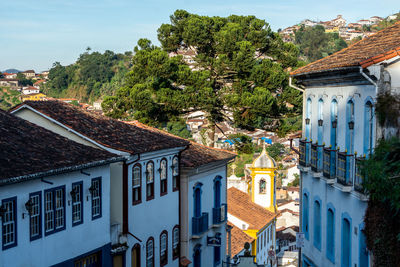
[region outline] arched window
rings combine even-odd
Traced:
[[[335,210],[333,206],[330,203],[326,206],[328,206],[327,215],[327,225],[326,232],[327,236],[326,241],[326,245],[327,249],[326,254],[328,259],[333,263],[335,263],[335,259],[334,254],[335,256]]]
[[[193,193],[194,199],[194,217],[198,217],[197,218],[201,216],[201,196],[202,192],[201,187],[202,187],[202,183],[197,183],[194,188],[194,195]]]
[[[218,266],[221,262],[221,246],[215,246],[214,249],[214,266]],[[220,233],[216,233],[216,237],[219,238],[220,238],[221,233],[220,235]]]
[[[149,200],[154,199],[154,163],[151,161],[149,161],[146,166],[146,200]]]
[[[331,118],[330,137],[330,143],[332,147],[332,149],[336,149],[337,145],[337,133],[338,115],[338,104],[336,99],[333,99],[331,103]]]
[[[306,239],[309,239],[309,206],[308,193],[305,192],[303,195],[303,204],[302,202],[303,208],[303,215],[302,228],[305,235]]]
[[[259,183],[259,193],[261,194],[265,194],[266,192],[266,183],[265,179],[261,179]]]
[[[146,267],[154,267],[154,239],[151,237],[150,237],[147,242],[146,245]]]
[[[177,259],[179,256],[179,226],[175,226],[173,229],[172,247],[172,250],[173,260]]]
[[[323,105],[324,103],[322,97],[318,102],[318,140],[318,144],[323,144]]]
[[[214,208],[220,208],[221,206],[221,181],[222,177],[221,176],[217,176],[214,180]]]
[[[133,205],[140,203],[141,203],[141,166],[140,164],[136,164],[133,168],[132,173],[132,201]]]
[[[347,112],[346,119],[347,123],[346,130],[346,149],[349,155],[354,153],[354,128],[355,124],[354,117],[354,103],[352,99],[347,102],[346,114]]]
[[[351,219],[346,212],[342,216],[342,221],[341,250],[341,266],[344,267],[351,267],[351,253],[352,255],[351,249],[352,251],[351,244],[351,237],[352,239],[351,230]]]
[[[371,153],[372,155],[373,145],[373,120],[374,114],[372,101],[368,100],[365,105],[364,112],[364,153],[368,158]]]
[[[198,244],[194,247],[193,260],[193,267],[201,267],[201,246],[202,245]]]
[[[168,262],[168,232],[164,230],[161,234],[160,237],[160,266],[163,266],[167,264]]]
[[[160,161],[160,195],[162,196],[167,194],[167,161],[165,158]]]
[[[307,99],[306,108],[306,115],[305,128],[306,132],[305,136],[308,140],[312,139],[311,132],[312,110],[311,111],[312,106],[312,102],[311,98],[309,98]]]
[[[172,167],[171,165],[172,170],[173,180],[173,191],[175,191],[179,190],[179,161],[177,156],[174,156],[172,162]]]
[[[314,245],[317,249],[321,250],[321,201],[318,199],[317,198],[314,202],[314,233],[313,231],[314,239]]]

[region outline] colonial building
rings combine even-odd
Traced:
[[[392,133],[398,133],[398,128],[382,128],[376,123],[375,110],[377,95],[382,92],[400,92],[400,59],[399,55],[400,33],[400,24],[397,23],[341,51],[294,71],[290,74],[304,87],[303,138],[300,145],[301,197],[301,230],[305,235],[305,244],[301,256],[303,266],[371,266],[370,253],[367,251],[363,231],[363,219],[367,205],[367,196],[363,193],[362,180],[359,170],[359,163],[372,153],[377,140]]]
[[[110,164],[123,159],[108,152],[82,145],[0,110],[0,199],[1,237],[0,266],[89,266],[111,266],[110,203]]]

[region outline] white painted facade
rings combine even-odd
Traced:
[[[255,203],[265,208],[268,208],[275,205],[276,204],[271,202],[276,198],[270,196],[275,195],[274,188],[270,185],[274,182],[271,177],[271,176],[264,171],[257,171],[256,169],[255,173],[254,180],[253,185],[254,183],[254,188],[251,189],[255,191],[254,194],[254,203]],[[261,185],[261,180],[265,181],[265,189],[261,188],[260,183]]]
[[[287,227],[295,226],[299,226],[299,215],[294,213],[287,210],[283,210],[285,211],[281,211],[280,215],[277,218],[276,226],[277,228],[278,229],[282,227],[289,228]]]
[[[185,257],[193,263],[188,266],[196,266],[194,256],[197,249],[200,249],[201,266],[223,266],[223,262],[226,262],[226,227],[227,209],[226,205],[227,201],[227,170],[226,172],[227,161],[222,162],[217,162],[204,165],[198,168],[184,168],[181,174],[181,222],[182,226],[181,237],[181,257]],[[203,233],[197,234],[193,234],[193,218],[195,215],[195,190],[200,186],[201,193],[201,214],[208,213],[208,226]],[[215,203],[215,181],[220,177],[221,187],[220,195],[221,199],[221,216],[225,216],[217,223],[213,223],[213,211]],[[215,247],[207,245],[207,237],[217,237],[221,238],[221,247]],[[215,254],[218,249],[220,250],[220,260],[216,261]]]
[[[74,261],[99,251],[103,266],[107,265],[111,263],[110,252],[111,248],[110,233],[110,177],[109,165],[102,166],[85,169],[83,172],[77,171],[56,175],[19,183],[2,186],[0,192],[0,202],[10,198],[16,197],[16,212],[17,242],[16,246],[0,250],[0,266],[49,266],[62,263],[74,266]],[[45,197],[44,195],[46,190],[57,188],[58,187],[64,187],[65,228],[46,235],[44,211]],[[30,199],[30,193],[36,193],[40,191],[41,209],[41,221],[40,226],[41,232],[40,236],[31,241],[30,232],[30,217],[25,205]],[[72,197],[70,193],[72,190],[72,184],[82,182],[83,218],[83,222],[73,226],[72,219]],[[93,178],[100,178],[101,182],[101,217],[92,220],[92,196],[89,190]]]
[[[32,87],[34,86],[30,86],[22,89],[22,93],[25,95],[34,94],[36,94],[40,92],[40,89],[38,88]]]
[[[276,236],[275,230],[276,228],[275,221],[271,222],[273,223],[268,224],[265,228],[260,230],[257,234],[257,242],[256,246],[257,252],[256,256],[257,264],[270,267],[270,266],[274,266],[276,265],[271,265],[270,257],[268,256],[268,252],[271,248],[275,249],[275,234]]]

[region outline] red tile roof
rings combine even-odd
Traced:
[[[231,253],[232,257],[233,257],[239,253],[244,249],[244,244],[247,242],[251,244],[254,240],[255,239],[248,235],[239,228],[229,222],[227,224],[233,227],[231,230]],[[229,241],[229,237],[227,234],[227,244]],[[228,250],[228,245],[227,248]]]
[[[395,56],[400,54],[400,22],[397,23],[378,32],[338,52],[309,64],[290,73],[292,76],[296,76],[304,74],[320,72],[350,67],[358,67],[360,66],[364,68]]]
[[[91,139],[107,147],[122,151],[128,152],[132,154],[142,153],[171,148],[178,147],[185,147],[190,143],[186,140],[160,131],[149,130],[150,127],[140,127],[100,115],[88,112],[76,106],[60,101],[27,101],[11,109],[11,111],[15,110],[26,105],[70,128]]]
[[[75,167],[89,164],[90,166],[103,165],[110,161],[121,160],[115,155],[108,152],[83,145],[75,142],[6,112],[0,110],[0,184],[12,183],[34,177],[40,177],[52,175]]]
[[[228,213],[232,215],[249,224],[249,229],[254,229],[259,230],[272,221],[277,215],[269,211],[263,207],[259,205],[252,202],[249,195],[233,187],[232,187],[227,190],[228,208]]]

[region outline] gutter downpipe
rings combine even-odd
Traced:
[[[377,97],[378,94],[378,87],[377,83],[372,80],[367,74],[363,72],[363,67],[362,69],[361,65],[359,70],[361,75],[365,78],[371,83],[375,86],[375,91]]]
[[[289,86],[303,93],[305,92],[305,90],[298,87],[294,85],[293,85],[292,81],[292,77],[289,77]]]

